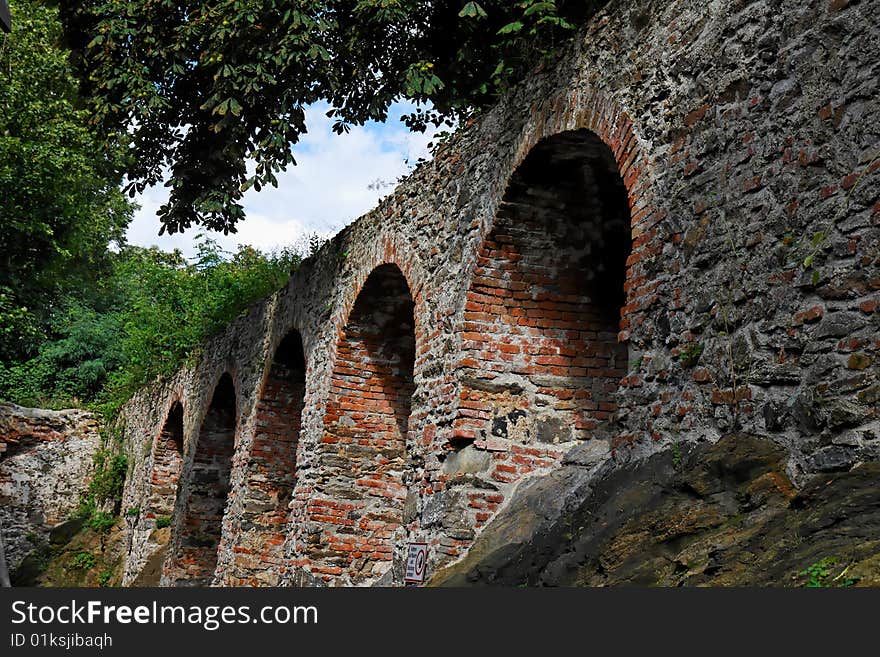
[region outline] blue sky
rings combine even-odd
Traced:
[[[353,128],[349,134],[337,135],[331,131],[332,120],[326,117],[327,105],[317,104],[306,110],[308,132],[293,149],[298,164],[278,176],[278,188],[267,187],[258,192],[251,190],[245,194],[243,202],[247,218],[238,225],[239,232],[234,235],[211,234],[225,249],[235,250],[239,244],[248,244],[267,251],[286,245],[302,244],[308,234],[315,233],[327,238],[375,206],[379,199],[390,192],[400,176],[406,174],[420,157],[430,158],[427,146],[433,135],[412,133],[398,120],[413,107],[401,103],[392,107],[388,121],[383,124],[373,123]],[[144,246],[156,245],[165,250],[180,248],[188,257],[194,253],[193,242],[201,228],[195,226],[183,234],[157,236],[160,225],[155,213],[167,197],[166,188],[159,184],[135,199],[141,206],[129,227],[127,237],[129,243]]]

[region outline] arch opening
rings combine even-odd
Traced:
[[[312,519],[323,523],[322,534],[309,549],[321,566],[313,567],[312,571],[329,576],[345,574],[354,584],[385,574],[391,564],[394,532],[403,524],[403,508],[407,493],[404,477],[407,466],[407,430],[414,384],[415,338],[414,303],[405,278],[397,265],[385,264],[376,268],[367,279],[357,298],[339,338],[324,421],[324,430],[318,453],[322,470],[326,475],[309,502]]]
[[[157,523],[169,519],[173,513],[183,461],[183,444],[184,433],[182,404],[178,400],[172,404],[165,422],[154,443],[148,502],[145,517]]]
[[[184,515],[179,526],[180,537],[174,561],[174,581],[177,586],[205,586],[211,584],[217,563],[223,516],[230,488],[230,476],[235,444],[236,420],[236,395],[234,385],[229,374],[225,373],[220,379],[214,391],[211,402],[200,429],[190,475],[188,496],[183,511]]]
[[[243,529],[237,543],[246,549],[236,552],[235,565],[253,577],[252,584],[277,585],[279,577],[278,567],[282,562],[282,550],[286,534],[288,511],[296,479],[296,457],[300,434],[306,382],[306,365],[301,334],[296,330],[291,330],[277,347],[255,411],[255,432],[247,470],[246,493],[243,501],[242,520]]]
[[[621,314],[626,302],[625,281],[632,241],[630,208],[627,191],[610,148],[593,132],[577,129],[539,141],[512,175],[491,230],[482,245],[466,301],[459,372],[462,383],[460,403],[451,449],[461,448],[476,439],[502,441],[493,461],[492,477],[503,482],[549,464],[552,445],[590,438],[596,428],[617,410],[616,392],[628,368],[627,345],[618,341]],[[524,450],[510,446],[528,442],[539,449]]]

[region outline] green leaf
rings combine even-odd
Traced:
[[[159,216],[163,228],[174,234],[197,223],[213,230],[230,231],[243,216],[240,201],[250,159],[281,170],[292,164],[291,150],[306,131],[305,118],[290,119],[301,108],[324,98],[341,110],[338,133],[369,120],[385,120],[390,105],[398,100],[431,101],[431,109],[419,109],[404,120],[415,130],[450,120],[459,122],[487,108],[503,90],[525,78],[539,59],[546,59],[563,48],[571,37],[560,33],[573,22],[584,23],[605,3],[522,0],[489,3],[485,0],[462,0],[458,4],[393,0],[357,0],[348,3],[298,2],[183,2],[186,11],[169,11],[175,3],[104,0],[97,2],[61,3],[67,42],[94,42],[76,62],[76,75],[93,91],[85,102],[88,120],[103,134],[123,135],[131,155],[127,176],[143,189],[170,172],[170,195]],[[411,68],[434,61],[442,75],[426,69],[416,76]],[[37,0],[17,0],[25,17],[33,6],[44,6]],[[457,6],[459,20],[437,20]],[[247,127],[233,119],[247,114]],[[203,105],[204,112],[189,111]],[[189,129],[181,130],[182,117]]]
[[[523,29],[524,25],[521,21],[515,21],[504,26],[496,33],[500,35],[520,32]]]
[[[556,10],[555,2],[538,2],[525,9],[523,13],[524,16],[529,16],[538,12],[555,12]]]
[[[468,2],[459,13],[459,17],[466,18],[486,18],[487,14],[478,2]]]

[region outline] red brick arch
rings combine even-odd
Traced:
[[[620,340],[629,340],[632,328],[644,322],[646,318],[644,311],[653,301],[654,286],[646,285],[649,277],[642,272],[642,264],[660,253],[663,244],[658,238],[657,224],[665,218],[665,212],[657,207],[654,196],[661,174],[644,153],[637,127],[626,111],[604,93],[589,86],[585,86],[559,93],[532,109],[533,121],[525,130],[513,159],[511,172],[523,161],[539,141],[567,131],[587,130],[595,134],[610,150],[627,191],[630,210],[632,249],[628,259],[625,286],[627,301],[620,324]]]
[[[414,366],[416,351],[415,305],[407,279],[398,265],[386,261],[371,271],[364,282],[337,337],[336,350],[323,424],[323,433],[315,455],[323,475],[308,502],[308,517],[322,526],[321,533],[305,545],[306,556],[322,564],[311,567],[315,574],[327,576],[345,575],[354,583],[369,580],[386,572],[392,559],[394,533],[402,526],[404,502],[407,494],[405,476],[408,466],[407,439],[411,399],[414,389]]]
[[[184,409],[179,396],[170,403],[161,429],[154,439],[152,449],[152,465],[150,473],[148,498],[143,517],[154,522],[159,518],[170,518],[173,514],[183,462],[184,446]]]
[[[297,448],[299,444],[306,385],[306,363],[301,332],[291,327],[272,351],[272,357],[259,394],[255,410],[254,435],[246,468],[241,516],[241,531],[236,539],[235,566],[250,573],[253,578],[252,585],[277,585],[280,566],[283,562],[283,547],[287,534],[288,511],[297,476],[296,467]]]
[[[648,191],[640,180],[644,165],[629,118],[595,95],[587,103],[579,92],[559,97],[537,109],[513,159],[514,165],[503,196],[479,246],[460,324],[461,354],[458,365],[459,408],[447,448],[456,451],[472,446],[492,453],[484,474],[501,483],[511,482],[532,471],[551,466],[573,441],[586,439],[617,410],[617,390],[628,369],[626,334],[627,290],[632,287],[633,263],[638,261],[638,224]],[[491,511],[495,504],[472,498],[470,506]],[[475,518],[478,525],[490,516],[483,510]],[[447,476],[455,476],[455,466],[443,468]],[[472,459],[449,459],[447,466],[462,461],[473,463]]]
[[[219,379],[213,391],[212,397],[195,442],[193,458],[188,478],[187,498],[181,510],[183,515],[174,525],[177,534],[170,566],[170,580],[177,586],[203,586],[211,583],[217,564],[223,517],[230,489],[230,479],[237,432],[237,390],[232,376],[227,371]]]

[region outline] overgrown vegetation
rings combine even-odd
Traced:
[[[87,525],[98,532],[105,531],[113,524],[112,518],[119,514],[119,508],[128,465],[127,457],[123,453],[114,452],[105,447],[95,452],[93,475],[86,492],[80,501],[76,515],[87,520]],[[102,510],[109,507],[109,512]]]
[[[133,211],[120,189],[125,161],[125,150],[109,145],[102,151],[100,139],[87,127],[89,113],[78,93],[65,50],[55,46],[61,34],[56,11],[35,0],[12,0],[16,28],[12,34],[0,33],[0,220],[4,229],[0,232],[0,363],[24,359],[52,332],[84,285],[91,286],[109,270],[108,244],[120,241]]]
[[[300,256],[289,249],[267,256],[247,246],[232,254],[223,251],[215,241],[205,238],[200,241],[197,257],[189,262],[181,254],[128,246],[109,256],[112,266],[107,278],[95,282],[103,294],[85,288],[83,294],[68,294],[63,300],[63,305],[44,326],[44,339],[33,345],[31,357],[0,361],[0,397],[23,405],[49,407],[88,405],[101,408],[109,417],[137,389],[156,377],[169,374],[181,365],[207,337],[218,331],[254,301],[280,288],[300,262]]]
[[[80,551],[73,556],[70,562],[71,567],[78,570],[89,570],[94,567],[97,561],[96,556],[86,551]]]
[[[680,350],[678,356],[679,361],[686,367],[691,367],[695,366],[704,350],[702,343],[696,342],[685,344]]]
[[[265,254],[247,246],[228,253],[215,241],[201,235],[194,258],[125,244],[124,234],[134,209],[121,190],[123,173],[132,162],[124,144],[106,141],[106,134],[98,133],[72,73],[68,52],[60,45],[61,31],[57,8],[34,0],[13,0],[14,28],[11,34],[0,33],[0,213],[4,228],[0,233],[0,400],[45,408],[85,407],[102,412],[106,426],[88,486],[70,523],[78,529],[71,543],[48,544],[34,536],[34,549],[20,575],[21,582],[34,584],[46,573],[56,583],[96,582],[104,587],[118,578],[119,546],[113,543],[113,530],[119,519],[128,464],[115,418],[119,407],[139,388],[157,377],[167,375],[198,354],[199,346],[255,301],[282,287],[301,261],[300,249]],[[314,236],[305,248],[318,249],[321,242]]]
[[[808,588],[849,587],[857,583],[856,579],[851,577],[847,577],[848,567],[841,568],[837,557],[826,557],[817,562],[813,563],[800,573],[802,576],[806,576],[807,580],[804,586]]]
[[[100,587],[108,587],[113,576],[112,570],[108,568],[103,569],[98,577],[98,583]]]

